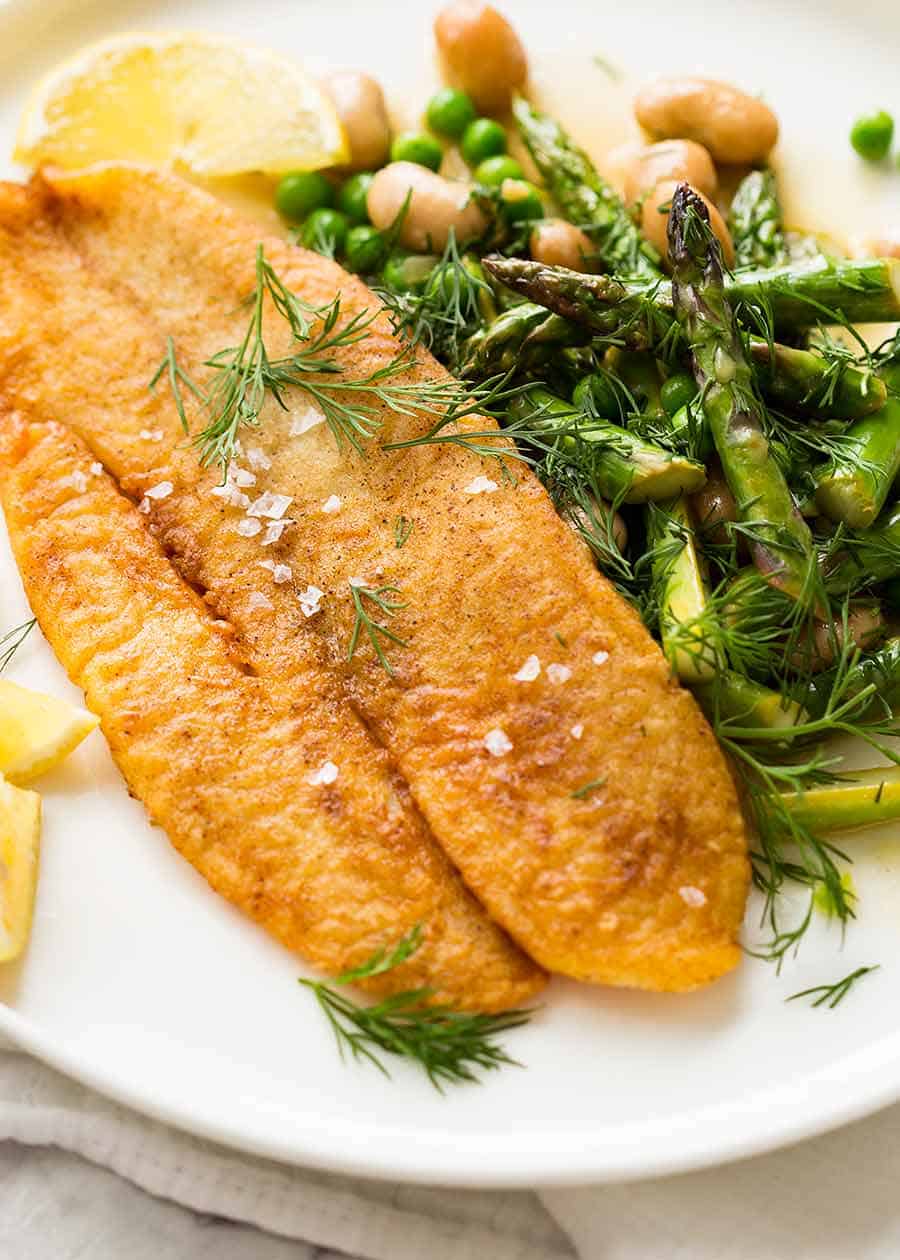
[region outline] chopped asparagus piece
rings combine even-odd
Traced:
[[[788,261],[783,226],[783,217],[774,173],[769,169],[751,171],[741,182],[735,192],[729,212],[728,223],[735,249],[735,268],[752,266],[774,266]]]
[[[650,506],[647,515],[647,535],[651,546],[653,579],[658,601],[660,634],[664,653],[675,673],[683,682],[696,683],[711,679],[722,665],[715,645],[709,641],[708,620],[704,618],[708,597],[702,566],[696,543],[690,507],[684,496],[664,503]]]
[[[900,468],[900,394],[891,392],[879,411],[856,422],[847,433],[848,443],[844,452],[833,457],[816,478],[816,503],[820,510],[832,520],[843,522],[853,529],[864,529],[872,525],[885,503],[889,492]],[[900,391],[900,367],[885,368],[886,384],[889,390]]]
[[[900,766],[892,766],[858,770],[848,773],[842,780],[811,787],[802,792],[784,793],[783,799],[794,818],[809,829],[823,832],[858,829],[900,818]]]
[[[790,491],[765,439],[763,407],[753,388],[752,376],[739,332],[724,289],[721,247],[710,230],[707,206],[686,184],[679,184],[673,197],[669,223],[669,251],[673,266],[673,293],[675,308],[690,341],[696,379],[701,390],[704,414],[737,507],[739,520],[746,526],[753,562],[770,583],[796,599],[809,599],[814,584],[815,556],[810,530],[794,505]]]

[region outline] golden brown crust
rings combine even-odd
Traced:
[[[13,401],[37,387],[48,406],[63,399],[32,292],[66,265],[84,272],[55,299],[51,336],[59,336],[78,387],[65,416],[127,485],[143,489],[164,473],[175,481],[175,494],[154,507],[153,518],[173,559],[260,653],[283,657],[285,648],[321,663],[398,767],[435,835],[490,913],[543,965],[589,981],[681,990],[713,979],[738,962],[737,937],[748,884],[745,834],[734,789],[715,740],[691,698],[672,682],[663,659],[639,620],[595,570],[531,474],[519,472],[514,486],[465,451],[442,445],[363,457],[338,452],[324,426],[290,440],[290,419],[271,407],[253,439],[273,459],[264,487],[293,495],[291,526],[278,548],[300,586],[312,582],[326,592],[321,614],[309,621],[279,605],[278,629],[240,622],[247,570],[229,563],[222,544],[238,517],[209,507],[209,479],[198,478],[194,453],[179,451],[172,401],[151,399],[143,389],[169,332],[190,366],[229,343],[245,317],[234,308],[252,286],[257,229],[172,177],[127,171],[108,171],[55,184],[47,217],[24,251],[30,282],[7,285],[0,297],[40,329],[10,354],[6,387]],[[364,647],[349,665],[345,656],[353,619],[348,577],[397,582],[409,606],[391,624],[411,645],[390,650],[397,677],[390,679]],[[313,303],[328,302],[339,288],[346,314],[372,305],[372,294],[334,264],[275,239],[266,241],[266,255],[292,287]],[[392,358],[398,348],[380,319],[367,340],[340,353],[343,366],[357,378]],[[428,420],[383,411],[381,437],[397,440],[419,433]],[[145,424],[165,428],[168,440],[151,474],[137,432]],[[513,743],[508,756],[490,756],[483,739],[497,728]],[[530,654],[539,656],[543,673],[529,684],[512,677]],[[401,551],[394,544],[393,523],[400,514],[414,522],[413,534]],[[445,376],[429,356],[423,355],[409,382]],[[497,480],[497,491],[475,495],[465,490],[478,474]],[[113,377],[116,406],[106,407],[96,373]],[[323,517],[320,505],[334,492],[343,500],[337,516]],[[95,309],[97,326],[87,336],[78,325],[86,305]],[[566,682],[551,682],[550,663],[572,670]],[[572,793],[599,778],[605,786],[578,800]],[[76,252],[68,263],[60,232]]]
[[[378,947],[394,942],[421,921],[426,941],[408,964],[367,986],[375,993],[426,983],[454,1004],[489,1010],[520,1004],[540,987],[541,975],[487,919],[391,784],[382,762],[362,732],[350,730],[338,706],[329,705],[315,689],[256,675],[198,597],[180,580],[134,508],[92,464],[92,457],[66,428],[0,415],[0,490],[15,554],[32,607],[55,651],[95,712],[130,788],[178,849],[219,892],[298,954],[331,974],[358,964]],[[332,785],[311,785],[309,779],[330,756],[340,761],[339,776]]]

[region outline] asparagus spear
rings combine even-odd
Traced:
[[[728,223],[735,249],[735,267],[740,268],[751,266],[774,266],[788,261],[783,228],[783,219],[774,173],[769,169],[751,171],[737,187],[730,207]]]
[[[741,272],[725,278],[726,293],[734,305],[756,313],[756,318],[772,318],[776,331],[795,332],[835,320],[837,314],[852,323],[892,323],[900,320],[900,259],[828,260],[820,256],[808,262]],[[648,304],[658,310],[657,338],[669,328],[673,309],[671,287],[665,280],[619,280],[610,276],[594,276],[522,259],[503,259],[492,256],[484,259],[485,268],[498,281],[567,318],[587,323],[597,335],[607,336],[637,320],[646,320]]]
[[[829,360],[814,351],[793,348],[751,337],[749,345],[759,387],[767,400],[790,409],[820,416],[824,409],[830,417],[845,420],[857,420],[878,411],[888,397],[885,383],[868,368],[860,368],[847,361]]]
[[[783,800],[796,820],[815,832],[857,829],[900,818],[900,767],[893,765],[854,771],[841,780],[808,788],[804,791],[783,794]]]
[[[736,504],[739,521],[754,526],[748,534],[753,562],[770,583],[796,599],[808,598],[814,580],[815,557],[810,530],[796,508],[783,475],[771,454],[764,433],[762,405],[753,389],[752,374],[738,329],[725,293],[721,247],[710,230],[707,206],[686,184],[679,184],[673,197],[669,223],[669,253],[673,266],[673,296],[675,308],[690,341],[695,374],[703,399],[703,411]]]
[[[711,680],[692,687],[692,691],[709,719],[714,723],[729,722],[743,728],[768,729],[786,729],[805,722],[807,715],[802,705],[732,670],[722,670]]]
[[[479,380],[515,369],[523,369],[537,366],[559,349],[586,344],[590,336],[585,330],[554,314],[549,314],[545,307],[528,302],[519,304],[505,311],[471,336],[464,345],[457,373],[467,379]]]
[[[614,502],[634,503],[665,499],[681,493],[691,493],[705,482],[705,470],[701,464],[665,450],[606,420],[580,415],[571,404],[541,387],[535,386],[515,398],[508,411],[509,420],[523,431],[525,441],[529,432],[537,432],[543,441],[552,443],[563,452],[576,452],[580,440],[594,446],[592,471],[597,489],[602,497]]]
[[[493,277],[528,295],[535,302],[605,340],[628,349],[653,351],[658,357],[670,359],[684,351],[683,339],[671,308],[671,293],[668,285],[637,289],[606,276],[589,276],[521,259],[485,258],[484,266]],[[830,361],[820,353],[792,348],[760,338],[749,339],[758,383],[765,397],[776,404],[815,414],[825,407],[833,418],[854,420],[878,410],[886,398],[886,386],[870,370],[858,368],[848,362]]]
[[[661,276],[661,260],[656,250],[642,236],[618,195],[601,177],[588,157],[552,118],[539,112],[522,98],[516,98],[513,113],[520,134],[553,197],[567,217],[587,232],[596,243],[598,254],[604,265],[620,274],[652,278]]]
[[[704,617],[709,602],[702,565],[697,547],[690,507],[685,496],[649,507],[647,514],[647,534],[652,556],[652,576],[658,602],[660,635],[664,653],[675,673],[683,682],[696,683],[711,679],[721,666],[719,655],[708,634],[709,622]]]
[[[868,583],[886,581],[900,574],[900,502],[886,509],[871,527],[857,534],[845,534],[841,550],[827,558],[823,567],[826,584],[829,590],[840,592]]]
[[[900,366],[891,366],[883,370],[886,384],[890,392],[883,406],[872,414],[859,420],[848,430],[846,447],[832,458],[816,477],[816,503],[820,510],[832,520],[843,522],[854,529],[864,529],[872,524],[886,502],[887,496],[900,468]]]

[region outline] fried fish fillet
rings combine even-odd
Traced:
[[[373,993],[426,984],[457,1005],[493,1010],[519,1003],[538,988],[541,975],[486,917],[422,827],[393,791],[370,741],[307,675],[304,687],[255,675],[197,595],[179,578],[133,505],[119,494],[79,440],[64,427],[6,414],[0,420],[0,491],[15,554],[32,607],[58,655],[96,713],[125,779],[178,849],[216,889],[290,948],[328,972],[339,972],[423,923],[424,943],[407,964],[367,984]],[[343,762],[334,782],[316,773],[338,745]]]
[[[314,618],[279,598],[277,621],[246,617],[249,565],[234,565],[234,537],[243,513],[211,498],[212,479],[198,472],[195,453],[179,448],[172,400],[148,395],[145,386],[170,335],[185,366],[200,376],[204,359],[239,340],[247,319],[240,302],[253,287],[258,230],[212,199],[167,175],[113,169],[32,188],[30,211],[0,213],[5,226],[0,297],[11,321],[2,387],[12,405],[65,408],[65,417],[129,491],[139,496],[163,475],[173,483],[171,496],[150,502],[151,518],[173,563],[261,654],[271,653],[288,669],[292,653],[313,654],[399,770],[433,833],[491,915],[543,966],[589,981],[678,991],[707,982],[734,966],[749,876],[744,829],[733,785],[714,738],[693,700],[672,681],[662,655],[636,616],[599,575],[532,475],[519,471],[513,485],[466,450],[441,444],[388,454],[378,444],[420,436],[433,417],[378,407],[379,437],[363,456],[337,446],[324,424],[309,430],[309,399],[289,394],[286,413],[267,403],[259,431],[245,435],[268,466],[257,488],[291,496],[291,524],[269,555],[288,566],[298,588],[310,583],[325,593]],[[345,319],[374,305],[364,285],[320,257],[270,238],[265,255],[292,289],[314,305],[329,302],[339,290]],[[367,650],[346,659],[356,616],[349,580],[399,586],[405,606],[390,624],[408,646],[390,645],[391,676]],[[335,353],[349,381],[385,366],[399,351],[382,317],[363,340]],[[413,388],[447,375],[423,352],[405,378]],[[265,338],[272,354],[289,352],[285,331],[270,317]],[[153,425],[166,435],[156,454],[139,435]],[[401,516],[414,527],[401,550],[393,528]],[[534,656],[542,669],[537,678],[516,677]]]

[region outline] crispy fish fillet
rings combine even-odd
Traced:
[[[251,290],[258,229],[176,178],[131,170],[110,170],[33,189],[31,211],[0,214],[8,228],[0,300],[13,313],[3,388],[16,406],[39,396],[44,407],[66,406],[65,417],[131,492],[139,495],[163,475],[173,481],[173,494],[149,506],[166,551],[180,570],[261,654],[318,653],[344,697],[389,752],[438,840],[489,912],[544,966],[585,980],[676,991],[705,983],[733,967],[748,881],[745,835],[735,792],[717,744],[692,699],[671,680],[663,657],[634,613],[601,578],[532,475],[520,472],[514,485],[459,447],[429,446],[387,455],[373,443],[366,457],[338,449],[324,425],[302,433],[309,400],[291,396],[287,414],[267,404],[259,432],[248,435],[270,465],[257,487],[292,496],[291,524],[271,554],[289,567],[300,590],[309,582],[325,592],[319,615],[309,618],[280,600],[277,622],[247,619],[248,569],[228,562],[241,512],[212,500],[193,453],[178,449],[172,400],[150,397],[144,387],[170,334],[189,369],[239,339],[246,319],[239,302]],[[314,304],[329,302],[340,289],[345,317],[372,306],[372,293],[329,261],[274,239],[265,241],[266,256],[290,287]],[[397,584],[407,605],[390,624],[409,646],[390,646],[391,678],[367,649],[346,660],[355,615],[348,581]],[[384,366],[399,350],[380,318],[365,339],[336,355],[351,380]],[[420,435],[432,418],[380,409],[381,441]],[[412,385],[447,375],[424,353],[405,379]],[[266,338],[272,354],[289,350],[283,329],[270,320]],[[414,524],[408,542],[398,550],[393,525],[401,515]],[[153,424],[167,436],[155,454],[139,436]],[[514,677],[533,654],[542,673],[527,683]],[[487,476],[497,487],[477,494],[477,476]],[[342,502],[334,515],[321,510],[333,494]],[[53,366],[64,351],[65,381]],[[34,294],[52,295],[42,312]]]
[[[409,810],[395,797],[368,740],[307,676],[305,688],[253,674],[196,594],[179,578],[133,505],[120,495],[77,438],[62,426],[6,415],[0,418],[0,492],[17,561],[34,611],[58,655],[96,713],[127,782],[180,851],[217,890],[291,949],[328,972],[339,972],[423,922],[426,941],[406,965],[367,984],[374,993],[426,983],[457,1004],[492,1010],[515,1004],[534,993],[541,976],[487,918]],[[335,782],[314,782],[330,748],[341,747],[342,766]]]

